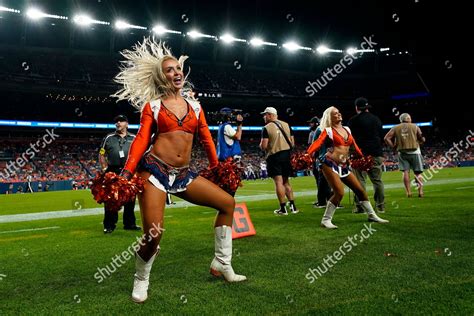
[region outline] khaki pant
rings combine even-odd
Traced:
[[[373,185],[374,191],[374,198],[377,209],[384,208],[384,185],[382,181],[382,169],[384,158],[382,157],[374,157],[375,163],[373,167],[367,172],[354,169],[352,170],[366,191],[366,179],[368,175]],[[358,200],[357,196],[354,196],[354,201],[357,206],[361,205]]]

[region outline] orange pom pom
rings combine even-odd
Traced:
[[[351,159],[350,162],[352,167],[359,170],[363,171],[367,171],[371,169],[374,166],[375,162],[374,158],[373,157],[369,155],[369,156],[362,157],[357,159]]]
[[[123,177],[112,172],[108,172],[104,174],[98,173],[96,177],[92,181],[91,191],[95,199],[99,204],[104,203],[107,205],[107,209],[113,211],[119,211],[123,205],[134,200],[137,194],[143,192],[144,184],[143,180],[140,177],[134,176],[130,181]]]
[[[297,171],[311,169],[313,166],[313,159],[309,154],[303,153],[293,153],[290,159],[293,171]]]
[[[225,161],[221,162],[215,167],[211,169],[205,169],[200,171],[199,174],[203,177],[214,183],[220,187],[228,193],[232,193],[236,191],[238,187],[242,186],[241,180],[241,176],[243,172],[243,168],[237,165],[233,159],[229,157]]]

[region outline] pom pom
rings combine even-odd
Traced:
[[[352,167],[361,171],[367,171],[371,169],[374,166],[375,162],[374,158],[373,157],[369,155],[369,156],[362,157],[357,159],[351,159],[351,161],[350,162]]]
[[[290,159],[292,168],[294,171],[298,171],[303,170],[312,169],[313,165],[313,159],[309,154],[303,153],[299,152],[301,153],[293,153]]]
[[[220,162],[217,166],[210,169],[205,169],[200,171],[199,175],[205,178],[214,183],[220,187],[227,192],[231,194],[237,191],[238,187],[242,186],[241,180],[241,176],[243,172],[243,168],[237,165],[233,159],[229,157],[224,162]]]
[[[98,173],[96,177],[92,181],[91,191],[95,200],[99,203],[105,203],[108,210],[115,211],[119,211],[123,205],[134,200],[137,193],[142,193],[144,186],[144,182],[140,177],[134,176],[130,181],[123,177],[112,172],[108,172],[104,174]]]

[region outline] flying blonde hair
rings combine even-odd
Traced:
[[[141,42],[135,44],[131,50],[125,49],[120,54],[126,59],[120,63],[120,71],[113,80],[123,86],[123,87],[111,96],[117,98],[117,102],[121,100],[128,100],[132,106],[141,111],[146,103],[164,97],[174,94],[174,87],[166,78],[162,68],[163,62],[170,59],[176,60],[184,71],[184,63],[188,56],[180,56],[179,59],[173,56],[171,50],[166,46],[164,42],[156,42],[154,38],[148,37]],[[183,85],[182,94],[188,98],[192,98],[191,92],[193,86],[187,80],[190,70],[183,79]]]
[[[331,106],[324,111],[320,122],[320,128],[323,129],[330,127],[332,127],[331,113],[334,108],[335,110],[335,106]]]

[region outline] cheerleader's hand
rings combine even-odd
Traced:
[[[133,174],[129,171],[125,169],[123,169],[120,174],[120,176],[128,180],[131,180],[133,178]]]
[[[125,176],[131,176],[130,172],[124,176],[118,175],[112,172],[108,172],[102,174],[98,173],[96,177],[92,181],[91,192],[98,203],[106,203],[108,210],[115,211],[119,211],[122,206],[127,203],[135,200],[137,194],[143,192],[144,183],[142,178],[135,176],[129,180]]]

